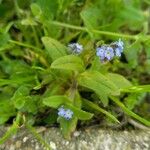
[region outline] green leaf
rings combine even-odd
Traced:
[[[121,12],[120,10],[119,17],[123,18],[121,19],[127,22],[125,23],[129,23],[128,24],[129,29],[133,30],[137,30],[142,28],[143,22],[147,21],[146,20],[146,17],[141,10],[135,7],[130,4],[129,5],[125,5],[124,10],[123,8]]]
[[[63,118],[59,118],[58,122],[60,123],[61,131],[64,137],[65,138],[69,140],[72,138],[70,137],[72,132],[73,132],[76,127],[77,121],[77,117],[74,117],[70,120],[69,121]]]
[[[96,70],[94,71],[100,71],[100,72],[104,69],[104,65],[103,67],[102,63],[100,63],[100,58],[97,56],[95,56],[94,61],[93,59],[90,69],[92,71]]]
[[[28,76],[25,74],[21,74],[21,72],[19,77],[19,74],[13,75],[12,79],[0,79],[0,86],[7,85],[13,85],[13,84],[17,85],[15,84],[20,85],[25,84],[30,82],[32,85],[32,81],[36,79],[35,78],[34,76],[29,76],[29,73]]]
[[[7,33],[0,33],[0,52],[11,48],[14,47],[9,43],[10,37],[11,36]]]
[[[4,117],[8,117],[15,116],[16,115],[16,111],[11,100],[10,102],[10,99],[7,99],[3,98],[0,100],[0,109],[1,107],[0,112],[0,116]]]
[[[99,13],[100,12],[97,6],[93,6],[88,8],[87,8],[83,10],[82,11],[80,14],[82,19],[83,19],[84,22],[86,26],[90,29],[96,29],[98,27]]]
[[[128,47],[127,48],[124,52],[129,65],[131,68],[135,68],[138,64],[138,59],[139,59],[138,55],[141,49],[142,49],[142,44],[141,46],[140,40],[135,41],[132,45],[131,45]]]
[[[33,95],[35,96],[30,96],[26,97],[24,106],[22,110],[22,111],[27,112],[34,114],[36,114],[38,110],[39,106],[40,107],[39,103],[40,99],[39,96],[37,96]]]
[[[38,24],[31,18],[29,16],[28,18],[21,20],[21,24],[24,25],[28,25],[26,26],[30,25],[28,26],[34,26]]]
[[[35,77],[37,73],[37,72],[34,71],[36,70],[30,69],[32,68],[23,61],[16,59],[15,59],[12,61],[11,62],[8,58],[6,62],[6,60],[1,62],[0,65],[1,69],[2,68],[4,72],[5,73],[9,75],[9,78],[1,79],[0,80],[0,86],[10,84],[19,84],[20,86],[27,83],[30,83],[30,86],[33,82],[35,85]]]
[[[93,116],[93,114],[82,110],[68,103],[65,104],[66,107],[71,109],[74,113],[74,114],[78,119],[83,120],[87,120],[92,118]]]
[[[4,124],[9,118],[9,116],[1,116],[0,119],[0,125]]]
[[[25,86],[20,86],[16,91],[11,99],[13,101],[15,108],[20,109],[24,106],[25,103],[29,96],[28,97],[30,89],[31,88],[29,88]]]
[[[40,7],[42,11],[42,13],[45,19],[53,19],[56,14],[57,14],[58,6],[58,0],[52,1],[54,0],[37,0],[36,2]]]
[[[138,86],[132,86],[128,88],[121,89],[121,92],[134,93],[148,92],[150,92],[150,85],[140,85]]]
[[[66,51],[67,51],[66,47],[56,40],[49,37],[42,37],[42,41],[47,51],[48,56],[54,61],[54,60],[58,58],[66,55],[67,54]]]
[[[31,7],[31,10],[34,16],[39,17],[40,17],[40,16],[42,13],[42,11],[40,7],[38,7],[40,6],[35,3],[32,3],[30,7]]]
[[[77,71],[83,71],[84,69],[84,65],[82,60],[77,56],[71,55],[66,55],[68,56],[64,56],[57,59],[51,64],[51,68],[58,69],[70,70]]]
[[[19,97],[21,98],[16,98],[14,103],[15,107],[15,108],[20,109],[24,106],[25,102],[25,97]]]
[[[78,77],[78,81],[79,85],[83,86],[84,87],[88,88],[94,91],[101,99],[102,103],[106,106],[108,102],[107,97],[107,96],[111,94],[112,95],[118,95],[119,93],[119,91],[115,84],[110,80],[102,74],[96,71],[87,71],[83,73]]]
[[[61,96],[57,95],[55,96],[51,96],[43,99],[43,101],[44,105],[55,108],[57,108],[61,105],[67,103],[71,103],[71,101],[65,96]]]
[[[79,107],[77,108],[81,108],[82,104],[81,98],[79,93],[80,92],[76,91],[74,99],[74,106]]]
[[[121,75],[113,73],[109,73],[105,75],[107,76],[105,77],[108,77],[118,88],[119,89],[130,87],[132,86],[131,82],[129,82],[126,78]]]
[[[128,109],[132,110],[135,106],[139,104],[142,100],[144,100],[146,93],[132,93],[126,97],[124,101],[126,106],[128,107]]]
[[[60,95],[58,94],[63,93],[61,92],[62,90],[62,83],[59,82],[58,84],[58,81],[56,85],[56,82],[53,83],[52,82],[49,88],[47,88],[47,89],[43,95],[43,97],[48,97],[56,95]],[[51,90],[49,90],[50,87]]]
[[[112,120],[118,123],[120,123],[117,118],[107,111],[97,105],[90,101],[85,99],[82,99],[83,104],[86,108],[88,108],[86,107],[91,108],[96,111],[104,114]]]
[[[0,33],[0,47],[2,47],[6,45],[10,39],[10,37],[8,33]]]

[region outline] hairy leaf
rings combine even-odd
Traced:
[[[77,71],[83,71],[84,69],[84,65],[82,60],[77,56],[71,55],[67,55],[69,56],[64,56],[57,59],[51,64],[51,68],[58,69],[70,70]]]
[[[57,95],[55,96],[51,96],[43,99],[43,101],[44,105],[55,108],[57,108],[61,105],[66,103],[70,103],[72,101],[68,101],[70,100],[65,96],[61,96]]]
[[[87,71],[83,73],[78,77],[78,81],[79,85],[83,86],[84,87],[88,88],[92,90],[97,94],[98,94],[101,99],[101,100],[105,106],[106,104],[107,106],[108,100],[107,102],[107,97],[109,94],[114,95],[118,95],[119,93],[119,91],[115,84],[108,78],[106,77],[102,74],[96,71]]]
[[[51,58],[53,61],[58,58],[66,55],[66,50],[67,52],[66,47],[56,40],[49,37],[42,37],[42,41],[46,49],[47,53],[50,59]]]

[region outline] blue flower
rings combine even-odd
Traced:
[[[65,110],[62,105],[58,110],[58,114],[59,116],[64,117],[65,113]]]
[[[68,108],[65,112],[64,118],[68,120],[70,120],[72,118],[73,114],[73,112],[69,109]]]
[[[101,61],[103,61],[101,62],[105,61],[109,60],[108,61],[112,60],[114,56],[120,57],[122,52],[123,52],[124,46],[123,40],[122,42],[120,38],[119,40],[108,45],[103,45],[100,47],[96,48],[96,55],[99,56]]]
[[[117,43],[118,46],[123,47],[124,45],[124,43],[120,38]]]
[[[96,50],[96,55],[100,57],[100,61],[101,59],[103,61],[105,57],[105,51],[106,47],[104,46],[100,47],[99,46]]]
[[[119,40],[111,44],[114,46],[115,55],[119,57],[120,57],[122,52],[123,52],[124,46],[124,42],[122,41],[121,40],[120,38]]]
[[[108,46],[105,51],[105,55],[104,53],[106,59],[109,60],[111,60],[114,56],[114,52],[113,48]]]
[[[58,115],[61,117],[65,118],[66,120],[70,120],[73,116],[73,112],[69,109],[64,109],[64,107],[62,105],[58,110]]]
[[[112,47],[108,46],[100,46],[102,47],[98,47],[96,50],[96,55],[99,56],[101,61],[107,60],[111,60],[114,56],[114,51]]]
[[[115,54],[117,57],[121,57],[121,52],[119,48],[116,48],[115,50]]]
[[[72,53],[79,54],[83,51],[83,46],[77,43],[72,43],[67,46],[72,50]]]

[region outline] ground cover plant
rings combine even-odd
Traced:
[[[101,127],[117,129],[133,129],[137,128],[148,129],[150,125],[150,36],[149,21],[150,15],[149,11],[150,7],[150,0],[135,0],[133,1],[123,0],[44,0],[0,0],[0,125],[13,124],[0,140],[0,144],[4,142],[13,134],[16,134],[19,130],[23,126],[29,129],[34,136],[49,149],[49,145],[36,132],[33,126],[38,126],[43,125],[48,127],[55,126],[60,127],[61,131],[65,138],[70,139],[72,132],[78,128],[82,128],[94,125],[98,125]]]

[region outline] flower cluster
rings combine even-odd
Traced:
[[[83,50],[83,46],[78,43],[72,43],[68,45],[68,46],[71,50],[73,54],[80,54]]]
[[[58,110],[58,115],[61,117],[66,118],[64,119],[69,120],[73,117],[73,112],[69,109],[65,109],[62,105]]]
[[[122,52],[123,52],[124,46],[123,40],[122,42],[120,39],[118,41],[114,42],[109,45],[102,45],[102,46],[97,48],[96,51],[96,55],[99,56],[101,61],[108,60],[108,61],[112,60],[114,56],[120,57]]]

